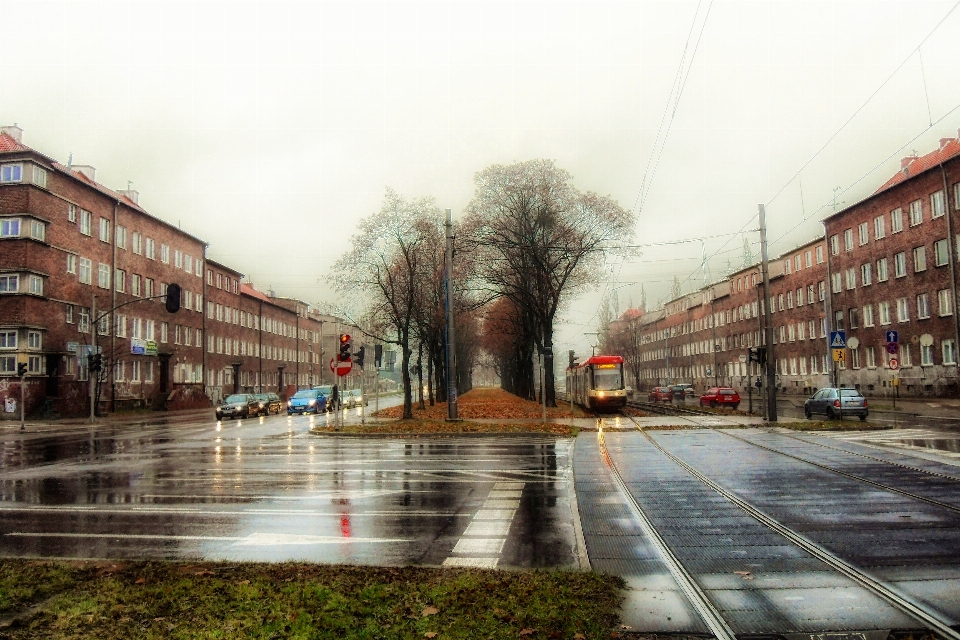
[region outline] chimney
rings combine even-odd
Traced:
[[[73,171],[78,172],[82,174],[92,182],[95,182],[95,174],[96,170],[94,166],[88,165],[72,165],[71,168]]]
[[[918,156],[914,155],[910,155],[901,159],[901,169],[905,169],[914,161],[918,159]]]
[[[139,193],[137,190],[129,189],[124,190],[120,190],[116,193],[127,198],[133,202],[133,203],[138,204]]]
[[[22,136],[23,130],[15,123],[11,125],[0,127],[0,134],[7,134],[17,142],[22,144]]]
[[[948,143],[955,141],[954,140],[953,138],[952,138],[941,138],[939,143],[939,147],[941,151]]]

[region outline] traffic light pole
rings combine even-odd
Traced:
[[[459,421],[457,398],[457,383],[454,316],[453,301],[453,245],[452,222],[452,210],[448,208],[446,212],[446,221],[445,292],[447,335],[446,346],[446,358],[448,421]]]
[[[761,245],[761,273],[762,277],[764,302],[763,306],[765,327],[764,328],[766,355],[767,400],[768,406],[768,422],[777,422],[776,391],[776,361],[773,344],[774,333],[771,315],[771,304],[768,261],[768,256],[764,205],[759,204],[759,229]]]

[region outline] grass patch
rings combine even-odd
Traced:
[[[779,426],[798,431],[843,431],[886,430],[894,428],[890,425],[883,425],[855,419],[841,421],[837,420],[831,421],[807,421],[787,422],[779,423]]]
[[[41,569],[70,576],[70,584],[60,582],[64,590],[32,615],[0,630],[0,638],[101,639],[158,638],[397,638],[608,638],[616,622],[623,581],[618,577],[582,572],[548,571],[509,572],[465,569],[351,567],[294,563],[252,564],[134,562],[105,569],[94,564],[0,560],[5,575],[21,575],[26,582],[35,581]]]
[[[6,615],[42,600],[53,594],[72,587],[76,583],[77,568],[63,563],[51,563],[39,561],[0,561],[0,615]]]

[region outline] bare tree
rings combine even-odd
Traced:
[[[412,330],[418,294],[422,287],[422,262],[433,237],[432,230],[443,215],[432,198],[422,198],[408,202],[392,189],[388,189],[380,211],[359,222],[359,232],[351,238],[352,248],[334,264],[330,278],[334,287],[342,293],[362,292],[368,295],[367,323],[382,341],[399,345],[401,352],[401,371],[404,394],[403,418],[413,418],[410,367]]]
[[[604,251],[617,251],[634,227],[634,215],[609,198],[589,192],[581,193],[572,186],[570,174],[547,160],[534,160],[510,165],[494,165],[475,175],[476,192],[467,209],[467,227],[472,231],[471,248],[481,257],[477,259],[479,284],[491,293],[509,298],[517,306],[519,318],[528,317],[532,323],[534,343],[544,354],[546,404],[555,406],[554,370],[552,349],[555,317],[562,305],[569,297],[600,278]]]

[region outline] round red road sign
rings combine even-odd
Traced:
[[[349,374],[352,369],[352,361],[339,361],[335,358],[331,358],[330,365],[331,370],[341,377]]]
[[[891,358],[889,361],[889,367],[891,370],[895,370],[899,369],[899,362],[897,358]]]

